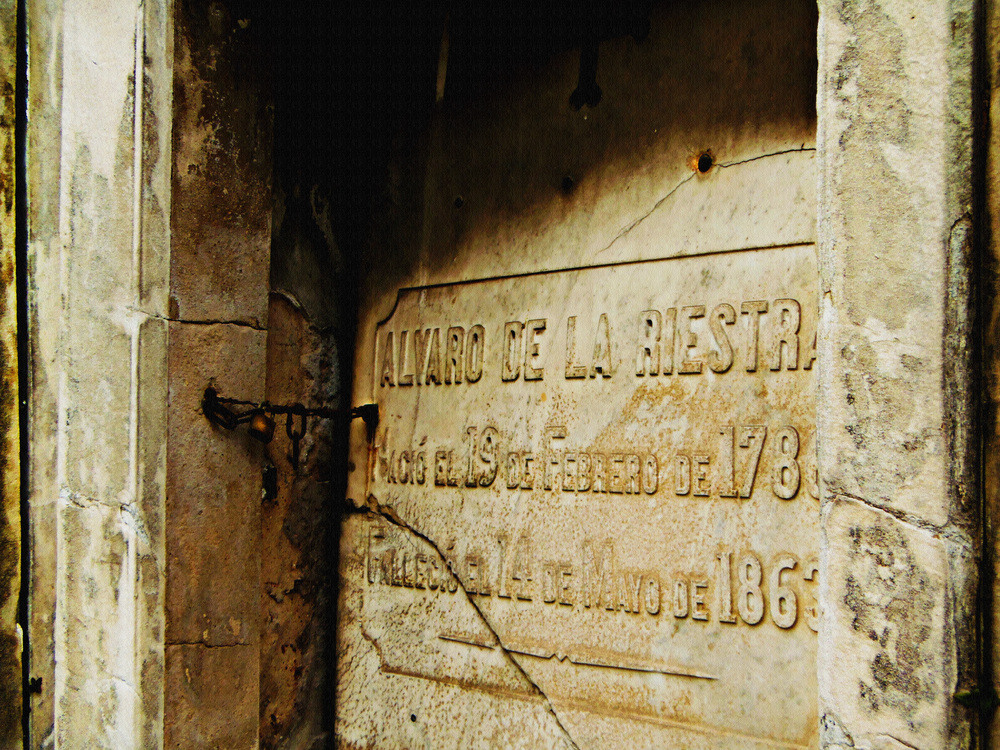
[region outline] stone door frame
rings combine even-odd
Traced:
[[[153,0],[28,0],[29,77],[27,150],[30,377],[31,676],[41,680],[42,692],[31,696],[31,744],[162,747],[181,720],[219,727],[229,720],[256,737],[254,596],[234,597],[170,577],[180,560],[207,559],[196,528],[209,494],[238,505],[256,490],[248,446],[233,444],[224,457],[207,442],[192,394],[206,377],[239,371],[229,387],[236,397],[255,398],[262,392],[269,236],[257,230],[251,243],[204,242],[190,213],[209,198],[216,209],[230,205],[217,187],[245,192],[247,179],[263,189],[261,164],[219,161],[218,138],[240,131],[235,100],[206,119],[198,97],[226,82],[208,78],[198,64],[199,38],[176,19],[183,4]],[[989,231],[997,221],[993,140],[986,142],[985,98],[996,84],[997,34],[996,4],[928,0],[917,9],[889,0],[823,1],[818,32],[819,249],[821,292],[819,443],[822,502],[820,693],[822,737],[825,747],[970,747],[980,735],[976,696],[986,695],[979,644],[993,575],[983,568],[979,428],[994,436],[996,391],[985,363],[992,352],[996,268]],[[249,698],[233,706],[201,702],[215,685],[185,682],[185,660],[214,661],[205,673],[238,676]],[[988,527],[995,527],[996,471],[990,458],[985,471]],[[232,264],[237,251],[245,276],[235,297],[232,278],[212,271]],[[240,467],[224,488],[207,468],[221,463]],[[259,550],[243,545],[238,564],[259,569]],[[216,524],[235,511],[224,502],[214,507]],[[984,299],[981,322],[972,328],[974,299]],[[989,409],[979,411],[981,386],[988,385]],[[211,363],[188,354],[211,349]]]

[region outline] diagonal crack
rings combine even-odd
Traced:
[[[898,744],[901,748],[905,748],[909,750],[920,750],[916,746],[904,741],[893,735],[887,734],[880,734],[879,737],[887,738]]]
[[[600,255],[608,250],[620,240],[626,236],[634,229],[651,215],[666,201],[685,184],[696,176],[694,171],[681,180],[663,196],[645,213],[621,229],[613,239],[603,248],[595,254]]]
[[[950,524],[945,526],[935,524],[907,511],[879,502],[840,490],[833,489],[830,493],[831,499],[838,499],[856,503],[873,510],[881,512],[893,518],[897,521],[913,529],[918,530],[936,537],[941,537],[969,551],[973,551],[975,546],[968,536],[961,528],[957,528]]]
[[[364,626],[362,625],[359,629],[361,636],[369,643],[370,643],[377,655],[381,664],[384,667],[387,663],[383,652],[381,646],[376,638],[368,632]]]
[[[206,326],[215,325],[228,325],[248,328],[259,331],[267,331],[266,326],[261,325],[257,319],[246,320],[234,319],[189,319],[165,316],[154,313],[141,310],[133,307],[130,311],[144,315],[149,318],[169,322]]]
[[[661,205],[677,192],[683,186],[698,174],[693,171],[680,181],[664,195],[646,212],[621,229],[609,243],[595,254],[600,255],[608,250],[659,209]],[[715,164],[716,168],[721,169],[737,166],[767,158],[794,153],[815,152],[817,148],[802,146],[788,149],[756,155],[741,160]]]
[[[428,536],[404,521],[391,507],[381,505],[375,497],[370,495],[364,507],[371,512],[398,527],[413,534],[431,547],[452,573],[462,594],[473,608],[484,625],[494,637],[503,656],[539,695],[547,712],[551,715],[570,747],[576,750],[581,750],[557,713],[547,695],[503,644],[501,637],[491,625],[480,607],[466,591],[450,560],[445,556],[437,544]],[[361,629],[363,637],[372,642],[372,638]],[[381,655],[380,649],[376,646],[376,651]]]
[[[720,169],[737,166],[767,158],[794,153],[814,152],[818,149],[814,147],[801,146],[801,147],[787,149],[761,154],[736,161],[721,163],[717,163],[716,167]]]

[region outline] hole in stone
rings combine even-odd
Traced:
[[[702,173],[707,173],[712,167],[714,163],[713,156],[708,152],[704,152],[698,157],[697,166],[698,171]]]
[[[417,720],[417,718],[415,714],[411,714],[410,717],[411,722],[416,722]]]
[[[575,186],[575,180],[570,176],[563,176],[561,183],[561,189],[564,194],[568,194],[572,192]]]
[[[457,196],[454,200],[454,205],[456,209],[462,208],[465,202],[462,196]]]

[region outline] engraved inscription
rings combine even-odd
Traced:
[[[806,492],[814,500],[818,500],[815,461],[811,451],[801,456],[801,435],[813,435],[814,430],[788,425],[772,427],[769,434],[767,425],[727,425],[718,429],[718,443],[687,453],[691,441],[680,435],[679,446],[667,445],[650,446],[651,450],[592,452],[574,445],[564,425],[547,425],[539,449],[516,444],[494,426],[467,426],[461,439],[444,444],[430,443],[410,449],[386,443],[376,444],[374,477],[388,483],[488,489],[497,481],[503,481],[507,489],[538,489],[555,492],[596,493],[624,495],[655,495],[669,491],[676,495],[723,499],[752,497],[759,476],[766,475],[765,485],[777,499],[790,500],[803,496],[803,472],[812,477]],[[428,482],[428,464],[433,463],[433,482]]]
[[[801,368],[810,371],[816,358],[815,325],[807,345],[801,345],[802,304],[791,298],[771,301],[757,300],[738,302],[743,325],[737,325],[736,307],[724,301],[709,309],[703,303],[637,313],[636,336],[629,335],[634,328],[605,311],[588,327],[580,315],[569,315],[559,326],[545,318],[504,322],[498,347],[488,351],[485,326],[481,323],[411,330],[387,328],[376,341],[380,364],[379,387],[480,383],[486,366],[499,374],[499,382],[542,381],[547,377],[543,359],[556,334],[565,340],[565,361],[561,371],[564,379],[611,378],[618,369],[620,350],[636,351],[634,374],[638,377],[667,375],[678,374],[726,373],[736,366],[755,373],[759,365],[772,371],[797,370],[800,366],[800,348],[804,350]]]
[[[806,627],[816,633],[816,559],[802,562],[796,555],[782,551],[762,562],[761,556],[752,550],[719,552],[712,570],[639,570],[623,567],[615,554],[615,539],[585,540],[579,549],[558,559],[537,551],[545,546],[524,534],[512,545],[508,536],[499,535],[492,546],[455,545],[443,561],[392,543],[384,525],[375,522],[369,529],[366,549],[359,551],[365,561],[366,578],[369,585],[408,588],[428,596],[455,595],[461,578],[464,590],[471,595],[519,601],[613,614],[622,613],[659,618],[753,626],[766,623],[787,631],[800,622],[800,606],[806,614]]]
[[[789,747],[813,730],[800,692],[814,679],[818,621],[818,499],[814,392],[818,309],[814,246],[805,245],[585,269],[402,291],[392,314],[375,329],[373,386],[381,415],[369,445],[368,491],[378,504],[434,542],[439,555],[414,546],[396,528],[375,519],[357,550],[370,616],[383,618],[384,629],[407,624],[442,665],[453,659],[485,659],[501,645],[542,683],[552,701],[675,721],[754,735],[755,706],[767,703],[777,715],[790,716]],[[460,624],[428,627],[418,613],[458,610],[464,591],[491,625],[489,638]]]

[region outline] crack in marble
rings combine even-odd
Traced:
[[[480,620],[496,640],[497,646],[504,657],[538,694],[546,710],[550,714],[572,750],[581,750],[559,716],[547,695],[531,677],[504,644],[499,635],[489,622],[482,610],[465,589],[459,577],[455,573],[451,562],[433,539],[406,522],[391,508],[381,505],[372,495],[368,499],[363,508],[392,524],[411,533],[429,545],[441,559],[452,573],[460,591],[477,614]],[[362,629],[362,634],[365,639],[371,642],[373,638]],[[381,650],[376,647],[376,651],[381,655]]]
[[[600,255],[608,250],[627,235],[659,209],[661,205],[677,192],[684,185],[697,176],[697,172],[692,171],[665,194],[644,214],[622,228],[608,244],[595,254]],[[801,147],[799,148],[789,149],[757,155],[741,160],[723,163],[716,163],[714,167],[720,169],[733,167],[771,157],[793,153],[816,152],[816,147]]]

